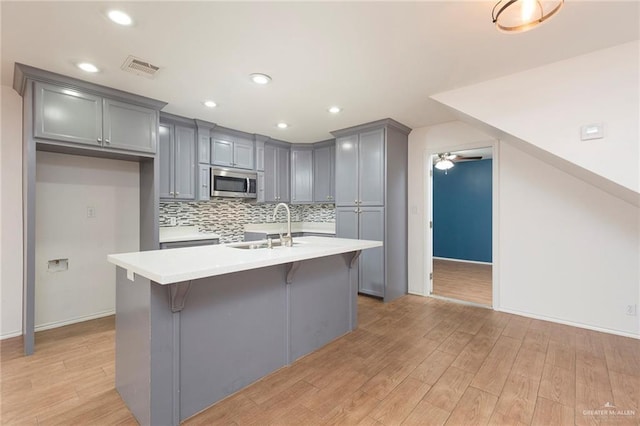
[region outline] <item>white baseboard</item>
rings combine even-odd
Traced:
[[[35,330],[37,332],[60,327],[77,323],[100,318],[116,314],[115,313],[115,309],[105,311],[85,316],[73,318],[61,321],[52,322],[44,324],[36,325]]]
[[[2,340],[20,336],[22,335],[22,331],[20,330],[21,331],[16,331],[7,333],[0,335],[0,340]]]
[[[440,260],[456,262],[467,263],[477,264],[488,265],[492,265],[492,262],[485,262],[468,260],[460,259],[437,257],[434,256],[433,259],[436,260]]]
[[[600,332],[622,336],[636,339],[640,339],[640,334],[634,334],[623,331],[594,326],[560,319],[553,317],[549,317],[521,311],[510,309],[494,308],[494,310],[526,317],[541,320],[567,325],[579,328],[587,329]]]

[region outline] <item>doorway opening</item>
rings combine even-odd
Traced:
[[[493,306],[493,243],[492,239],[493,227],[493,147],[488,147],[437,153],[431,156],[430,186],[431,190],[431,209],[430,222],[432,263],[431,268],[429,292],[431,296],[455,300],[489,307]]]

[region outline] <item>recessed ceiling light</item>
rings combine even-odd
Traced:
[[[77,67],[86,72],[93,73],[95,73],[99,71],[99,70],[96,66],[90,63],[80,63],[76,65],[79,66]]]
[[[271,77],[265,74],[257,73],[252,73],[254,74],[250,74],[250,76],[253,82],[257,84],[263,85],[267,84],[271,81]]]
[[[328,108],[328,110],[329,112],[335,114],[339,113],[342,109],[340,107],[336,106],[332,106]]]
[[[214,101],[208,100],[207,100],[203,102],[204,105],[210,108],[213,108],[217,106],[217,105]]]
[[[283,129],[287,128],[289,127],[287,123],[283,122],[279,122],[277,125],[278,128]]]
[[[117,10],[113,10],[108,12],[108,16],[111,21],[120,25],[127,26],[131,25],[133,21],[131,17],[127,14],[121,11]]]

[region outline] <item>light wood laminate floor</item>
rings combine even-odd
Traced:
[[[432,294],[480,304],[488,306],[492,306],[492,265],[479,264],[438,259],[433,259],[433,266],[434,271],[433,278],[433,289]]]
[[[188,420],[187,425],[331,425],[438,425],[533,425],[640,424],[640,341],[429,298],[406,296],[387,305],[367,297],[359,297],[359,328],[291,365],[272,374]],[[114,319],[110,317],[35,334],[38,352],[30,357],[23,357],[20,338],[1,341],[1,397],[0,420],[1,424],[86,425],[127,425],[136,423],[114,388]]]

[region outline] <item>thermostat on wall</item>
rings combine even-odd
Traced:
[[[593,124],[581,126],[581,140],[585,140],[600,139],[604,137],[603,127],[603,123],[597,123]]]

